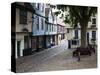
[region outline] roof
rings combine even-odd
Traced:
[[[16,2],[12,4],[15,4],[15,7],[18,8],[25,10],[30,11],[34,13],[35,11],[30,3],[26,2]]]

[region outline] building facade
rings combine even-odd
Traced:
[[[52,9],[49,4],[46,4],[45,11],[45,15],[47,18],[45,22],[45,30],[46,44],[46,48],[56,45],[57,45],[57,25],[55,17],[56,17],[52,11]]]
[[[87,43],[92,44],[94,44],[94,42],[97,46],[98,37],[97,39],[98,35],[96,34],[98,34],[97,23],[97,15],[91,17],[91,21],[88,23],[87,36]]]
[[[41,3],[34,3],[20,2],[16,2],[15,5],[15,29],[13,28],[11,29],[14,30],[15,34],[15,52],[14,52],[15,54],[15,58],[18,58],[22,56],[30,55],[35,51],[41,51],[47,48],[51,48],[52,46],[59,45],[61,42],[65,37],[65,27],[63,23],[61,23],[59,19],[61,19],[55,15],[52,9],[53,9],[52,6],[53,5]],[[59,21],[57,21],[58,19]],[[11,26],[13,27],[13,25]]]
[[[60,44],[63,39],[65,39],[65,23],[64,23],[62,18],[61,20],[58,16],[57,21],[57,32],[58,42],[58,46]]]
[[[44,9],[45,5],[46,4],[40,3],[32,3],[32,5],[35,10],[35,14],[33,16],[33,20],[32,33],[32,49],[33,51],[37,51],[41,50],[45,48],[45,41],[44,37],[46,36],[44,36],[45,30],[45,7]]]
[[[52,6],[53,5],[41,3],[35,3],[33,4],[32,2],[32,5],[35,11],[35,14],[33,16],[33,21],[32,34],[33,32],[32,39],[32,50],[34,51],[38,51],[42,50],[46,48],[49,48],[55,45],[58,45],[59,38],[58,40],[59,35],[61,35],[61,39],[60,40],[64,39],[64,34],[65,34],[64,30],[64,26],[63,26],[59,24],[57,24],[57,16],[55,16],[54,12],[51,10],[53,9]],[[59,28],[59,32],[58,30]]]
[[[66,38],[68,41],[68,48],[75,48],[81,46],[81,29],[79,25],[78,24],[77,28],[74,28],[69,25],[66,25]],[[91,21],[88,22],[87,30],[86,35],[87,45],[90,44],[96,44],[97,46],[97,39],[98,41],[97,36],[97,30],[98,32],[97,27],[97,15],[93,16],[91,16]]]
[[[31,50],[31,43],[32,29],[32,18],[33,10],[30,4],[28,3],[22,3],[16,2],[18,3],[14,3],[16,4],[16,9],[15,7],[16,12],[15,17],[16,15],[15,31],[16,36],[15,39],[16,37],[15,42],[16,40],[15,44],[16,42],[16,48],[15,46],[16,50],[15,48],[16,59],[17,58],[28,54],[26,53],[31,51],[28,50]],[[29,54],[31,54],[30,52]]]

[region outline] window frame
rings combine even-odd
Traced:
[[[35,7],[36,5],[36,9],[40,10],[39,9],[40,7],[40,3],[36,3]]]
[[[19,22],[21,24],[27,24],[27,14],[28,14],[26,10],[24,10],[20,9],[19,16],[20,16],[19,19],[20,17]]]
[[[96,31],[92,31],[92,39],[96,39]]]
[[[80,38],[78,37],[79,33],[78,30],[75,30],[74,34],[75,32],[75,39],[76,39]]]
[[[41,7],[41,11],[44,12],[44,3],[40,4],[43,5]]]
[[[43,31],[44,27],[44,20],[45,19],[41,18],[41,28]]]
[[[92,18],[92,23],[93,25],[96,24],[96,18]]]
[[[40,17],[36,16],[36,27],[38,31],[39,29],[39,18]]]

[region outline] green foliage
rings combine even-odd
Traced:
[[[56,15],[57,17],[61,12],[62,11],[58,11],[53,13]]]
[[[64,14],[61,14],[60,18],[62,19],[64,16]]]
[[[68,11],[67,12],[69,13],[66,13],[64,22],[67,23],[75,28],[76,26],[77,28],[78,22],[81,27],[81,46],[84,46],[82,47],[86,46],[86,28],[88,24],[89,20],[90,22],[91,16],[94,16],[97,12],[97,7],[93,7],[83,6],[77,6],[63,5],[57,5],[57,7],[58,9],[63,11],[64,12]]]
[[[77,24],[80,23],[81,25],[82,21],[84,23],[85,22],[89,23],[87,22],[90,21],[90,17],[96,14],[97,12],[97,7],[93,7],[83,6],[77,6],[63,5],[57,5],[57,7],[58,9],[64,11],[62,12],[66,12],[67,10],[68,14],[65,15],[65,20],[64,21],[65,23],[69,23],[71,26],[76,27],[77,27]]]

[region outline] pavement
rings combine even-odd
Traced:
[[[83,56],[81,57],[81,61],[79,62],[77,62],[77,58],[73,58],[72,55],[72,53],[74,49],[67,49],[67,41],[65,40],[63,40],[61,44],[45,50],[41,52],[39,52],[29,56],[21,57],[17,59],[16,60],[16,72],[20,73],[25,72],[36,72],[51,71],[66,70],[70,70],[81,69],[96,68],[97,68],[97,53],[95,54],[90,55],[92,56]]]

